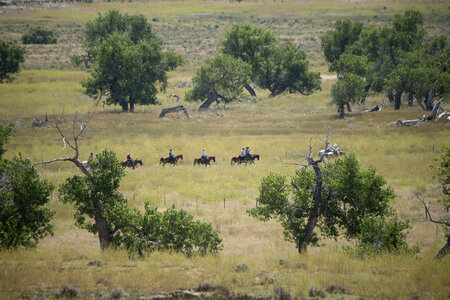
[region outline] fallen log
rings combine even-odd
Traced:
[[[185,107],[181,105],[180,105],[172,107],[164,108],[163,108],[159,116],[159,118],[163,118],[166,114],[171,113],[180,112],[178,111],[183,111],[185,115],[189,118],[191,118],[187,111]]]

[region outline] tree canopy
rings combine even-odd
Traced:
[[[334,29],[327,32],[322,38],[322,49],[329,66],[329,71],[335,71],[344,78],[349,74],[355,74],[365,79],[364,95],[358,101],[364,101],[370,90],[376,93],[384,92],[394,104],[395,109],[400,109],[402,94],[408,94],[408,104],[412,105],[414,96],[424,109],[431,110],[433,106],[433,97],[449,94],[449,78],[448,71],[449,49],[446,37],[440,36],[428,38],[424,27],[423,16],[419,11],[408,10],[402,15],[396,14],[390,27],[367,26],[363,27],[361,23],[348,20],[340,20],[336,22]]]
[[[157,103],[158,83],[160,91],[167,87],[167,72],[176,68],[183,60],[181,56],[171,51],[162,51],[162,40],[152,33],[151,26],[143,15],[123,15],[116,10],[112,10],[107,13],[88,23],[85,30],[86,39],[84,45],[87,54],[75,59],[78,63],[84,62],[89,68],[90,77],[81,83],[87,95],[94,96],[108,93],[106,104],[120,104],[123,111],[134,111],[135,104],[147,105]]]
[[[49,202],[51,194],[54,186],[45,180],[41,180],[36,170],[32,165],[30,160],[20,157],[14,157],[12,161],[4,160],[2,156],[5,150],[4,146],[7,142],[8,137],[11,133],[11,126],[0,126],[0,249],[7,249],[16,248],[22,246],[29,248],[35,248],[39,240],[53,233],[53,226],[50,222],[54,212],[44,206]]]
[[[25,48],[21,47],[14,43],[8,43],[0,39],[0,83],[3,83],[5,81],[12,81],[12,74],[19,73],[21,65],[24,62]]]
[[[185,99],[188,101],[204,101],[200,108],[202,109],[206,109],[213,103],[224,103],[226,104],[234,100],[242,94],[244,86],[249,81],[250,69],[249,65],[241,60],[223,54],[219,54],[212,59],[208,59],[203,66],[201,66],[192,80],[193,84],[193,88],[186,93]]]
[[[320,229],[323,236],[336,238],[342,234],[348,239],[356,239],[361,235],[365,218],[372,217],[387,218],[394,215],[389,203],[395,196],[392,189],[388,186],[384,178],[376,174],[375,169],[360,170],[360,164],[353,153],[342,158],[337,158],[334,163],[329,163],[320,168],[320,160],[315,161],[310,159],[308,164],[313,170],[306,168],[297,171],[289,183],[285,176],[272,173],[261,180],[257,202],[257,207],[249,210],[251,215],[265,221],[273,218],[279,221],[283,227],[286,240],[293,242],[299,251],[304,251],[309,244],[316,245],[319,239],[318,235],[314,231],[316,224]],[[401,231],[398,235],[406,228],[402,225],[396,228]],[[403,243],[396,243],[400,248]]]
[[[57,39],[55,35],[54,31],[51,30],[47,28],[41,26],[37,26],[29,29],[28,33],[26,33],[22,36],[21,41],[22,39],[23,44],[55,44],[57,43]]]

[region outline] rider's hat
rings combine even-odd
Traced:
[[[247,145],[246,149],[250,148],[248,147]]]

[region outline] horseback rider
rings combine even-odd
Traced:
[[[175,158],[172,152],[172,149],[170,149],[169,154],[169,161],[173,162],[174,164],[175,162]]]
[[[247,159],[251,159],[251,156],[249,148],[250,147],[246,147],[245,152],[245,156]]]
[[[129,165],[133,167],[134,165],[134,161],[131,157],[130,154],[127,154],[127,161],[129,164]]]
[[[245,151],[243,147],[240,154],[241,159],[242,158],[246,157],[245,156]]]
[[[208,157],[207,157],[204,149],[202,149],[201,153],[201,157],[206,163],[208,161]]]
[[[330,146],[328,142],[328,139],[326,142],[325,149],[325,153],[333,152],[333,150]]]

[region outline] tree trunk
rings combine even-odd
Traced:
[[[311,240],[313,232],[318,220],[319,210],[319,206],[322,202],[321,194],[322,192],[322,174],[317,162],[312,164],[316,175],[316,182],[313,199],[314,201],[314,206],[312,210],[309,215],[307,224],[305,228],[305,235],[304,239],[300,244],[298,251],[299,253],[306,252],[307,246]]]
[[[102,250],[107,249],[110,245],[110,235],[107,223],[105,218],[99,216],[95,218],[95,220],[97,229],[100,243],[100,246]]]
[[[199,108],[200,111],[208,109],[210,105],[218,100],[218,94],[214,87],[214,83],[211,87],[211,93],[209,97]]]
[[[436,256],[436,258],[441,258],[447,255],[450,249],[450,236],[447,236],[447,241],[445,245],[440,249]]]
[[[364,93],[362,98],[361,103],[364,104],[369,91],[371,87],[371,84],[367,84],[369,85],[366,85]]]
[[[128,112],[128,102],[124,101],[126,100],[122,98],[120,100],[120,104],[122,108],[122,112]]]
[[[350,103],[348,101],[346,104],[348,112],[352,112],[351,111]]]
[[[412,106],[413,104],[413,98],[414,94],[413,92],[409,92],[408,95],[408,106]]]
[[[176,112],[183,111],[188,118],[191,118],[187,111],[185,107],[181,105],[176,106],[167,108],[163,108],[159,116],[159,118],[163,118],[167,113],[172,113]]]
[[[344,104],[339,104],[338,107],[339,116],[340,118],[344,118],[345,114],[345,109]]]
[[[388,97],[390,103],[394,102],[394,97],[392,93],[390,93],[389,92]]]
[[[249,84],[245,84],[245,86],[244,86],[248,92],[249,92],[251,96],[255,97],[257,96],[255,91],[254,90]]]
[[[395,94],[395,98],[394,109],[396,110],[400,109],[401,104],[401,100],[402,92],[398,92]]]
[[[134,108],[135,104],[133,99],[133,102],[131,99],[129,104],[130,106],[130,110],[129,111],[133,113],[134,113]]]

